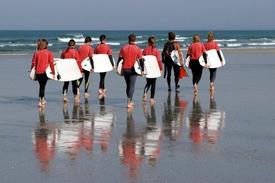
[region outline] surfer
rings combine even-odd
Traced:
[[[135,84],[137,76],[137,73],[135,72],[134,65],[135,64],[137,60],[139,60],[141,68],[141,75],[143,75],[144,71],[144,61],[142,55],[141,49],[136,45],[136,37],[133,33],[128,36],[128,44],[124,45],[121,49],[119,55],[118,61],[117,65],[122,59],[123,61],[122,68],[122,72],[124,76],[126,84],[127,104],[127,108],[132,108],[134,104],[132,100],[135,88]]]
[[[106,35],[100,35],[100,42],[95,49],[95,54],[107,54],[109,57],[110,62],[114,69],[115,69],[115,65],[114,64],[112,55],[112,51],[111,47],[107,44],[107,39]],[[99,98],[106,96],[106,89],[104,84],[106,73],[107,72],[101,72],[100,75],[100,80],[98,94]]]
[[[207,58],[206,51],[204,46],[205,45],[200,42],[200,37],[198,34],[194,34],[196,35],[193,35],[193,42],[188,48],[186,59],[189,55],[190,57],[190,62],[189,66],[191,69],[193,77],[194,95],[198,95],[198,84],[201,78],[203,69],[199,62],[199,58],[200,58],[202,54],[206,63],[207,63]]]
[[[156,47],[156,41],[155,37],[151,36],[153,37],[149,37],[148,41],[148,45],[145,49],[144,47],[143,53],[144,57],[146,55],[152,55],[156,56],[158,63],[159,68],[162,72],[162,65],[160,56],[160,52],[159,51]],[[152,106],[155,102],[154,98],[155,94],[156,80],[158,78],[146,78],[146,84],[144,89],[143,100],[144,101],[146,101],[147,95],[147,93],[151,86],[151,96],[150,103]]]
[[[76,43],[72,38],[68,43],[68,45],[67,49],[62,51],[61,58],[64,59],[75,59],[77,61],[80,71],[82,70],[81,66],[79,60],[80,62],[78,51],[75,49]],[[72,81],[72,88],[74,96],[75,103],[79,101],[79,95],[77,89],[78,89],[77,80],[73,80],[75,81]],[[64,103],[66,103],[68,102],[67,95],[68,91],[69,81],[68,82],[64,82],[63,89],[63,99]]]
[[[87,58],[88,57],[90,58],[91,64],[92,66],[93,60],[92,62],[93,53],[94,53],[93,49],[91,45],[92,41],[91,37],[87,36],[85,39],[85,44],[80,46],[78,49],[79,57],[81,62]],[[88,91],[89,85],[89,78],[90,72],[83,69],[82,70],[84,74],[85,84],[84,88],[85,90],[84,97],[88,97],[89,95]],[[79,89],[81,84],[83,80],[83,78],[81,78],[79,79],[78,88],[78,92],[79,94]]]
[[[180,66],[173,62],[172,58],[171,57],[171,52],[175,50],[178,50],[180,55],[180,58],[182,58],[182,53],[180,49],[180,44],[175,40],[176,38],[176,36],[174,32],[169,32],[168,35],[168,40],[164,45],[164,47],[162,53],[162,60],[165,65],[164,78],[167,77],[168,90],[170,93],[171,89],[171,75],[172,67],[174,71],[174,74],[175,90],[178,91],[180,86],[178,84],[179,80]],[[183,60],[181,60],[181,65],[183,64]],[[167,76],[166,74],[167,71]]]
[[[36,72],[35,73],[37,79],[39,83],[39,101],[38,105],[39,107],[43,107],[46,103],[45,96],[45,90],[48,78],[46,74],[46,70],[49,65],[53,74],[53,78],[55,78],[55,71],[53,63],[53,53],[47,49],[48,45],[48,41],[45,39],[39,39],[37,43],[38,48],[33,57],[32,62],[31,69],[35,68]]]
[[[204,43],[204,44],[206,51],[214,49],[217,50],[217,53],[221,62],[223,61],[222,58],[220,51],[220,49],[217,42],[213,40],[215,39],[214,32],[209,32],[207,36],[208,41]],[[216,78],[216,74],[217,68],[209,68],[210,74],[210,93],[213,94],[214,92],[214,82]]]

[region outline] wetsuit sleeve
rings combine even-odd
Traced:
[[[114,67],[114,64],[112,55],[108,55],[111,65]]]
[[[117,66],[118,68],[119,63],[123,58],[123,50],[121,48],[118,59],[116,67]]]
[[[34,53],[32,60],[31,69],[32,69],[36,66],[37,62],[36,53]]]
[[[188,58],[189,57],[191,53],[191,50],[190,45],[187,50],[187,53],[186,58]]]
[[[162,61],[164,64],[165,60],[165,53],[167,48],[166,47],[166,43],[163,48],[162,55]]]
[[[92,47],[90,47],[90,52],[89,50],[90,54],[89,52],[89,57],[92,57],[94,53],[94,51]]]
[[[53,75],[55,75],[55,73],[54,62],[53,55],[50,51],[49,54],[48,61]]]
[[[156,55],[158,63],[159,68],[162,72],[163,67],[162,69],[162,64],[160,56],[160,53],[157,49],[156,51]]]
[[[221,62],[223,61],[220,51],[221,50],[217,51],[217,53]]]
[[[207,56],[206,52],[203,52],[203,57],[205,61],[206,65],[207,63]]]
[[[141,65],[141,70],[144,71],[144,59],[142,58],[140,60],[139,58],[140,67]]]
[[[92,57],[89,57],[90,61],[90,63],[93,70],[94,68],[94,62]]]

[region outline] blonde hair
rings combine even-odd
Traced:
[[[200,42],[200,38],[199,34],[195,34],[194,36],[193,34],[193,43]]]
[[[207,36],[208,40],[209,41],[213,41],[215,38],[214,32],[209,32]]]

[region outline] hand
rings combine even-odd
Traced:
[[[144,71],[141,71],[141,76],[144,76]]]
[[[116,67],[113,67],[113,70],[116,71]]]
[[[52,80],[56,79],[55,78],[55,75],[52,75]]]
[[[209,68],[209,65],[207,64],[206,63],[204,67],[206,68]]]
[[[90,72],[94,72],[94,69],[90,69]]]

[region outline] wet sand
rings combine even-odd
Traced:
[[[64,106],[62,100],[62,83],[49,81],[47,86],[46,93],[47,104],[45,110],[38,110],[37,105],[38,83],[29,80],[27,70],[29,69],[31,56],[0,56],[1,83],[0,98],[0,163],[0,183],[17,182],[145,182],[244,182],[275,182],[275,160],[275,113],[274,109],[275,103],[275,51],[268,52],[224,52],[227,60],[227,65],[223,68],[219,69],[217,74],[215,95],[214,99],[210,99],[208,85],[209,72],[205,69],[199,87],[199,96],[193,99],[191,77],[180,81],[182,91],[176,95],[174,91],[168,94],[165,80],[161,78],[157,80],[156,105],[152,108],[148,103],[144,105],[141,101],[143,87],[145,83],[144,79],[138,78],[134,97],[136,106],[130,113],[126,110],[125,84],[123,78],[109,72],[106,79],[107,95],[104,101],[98,101],[97,96],[97,90],[99,79],[97,74],[92,74],[90,90],[91,96],[87,101],[82,96],[80,104],[73,104],[72,99],[72,93],[70,84],[68,105]]]

